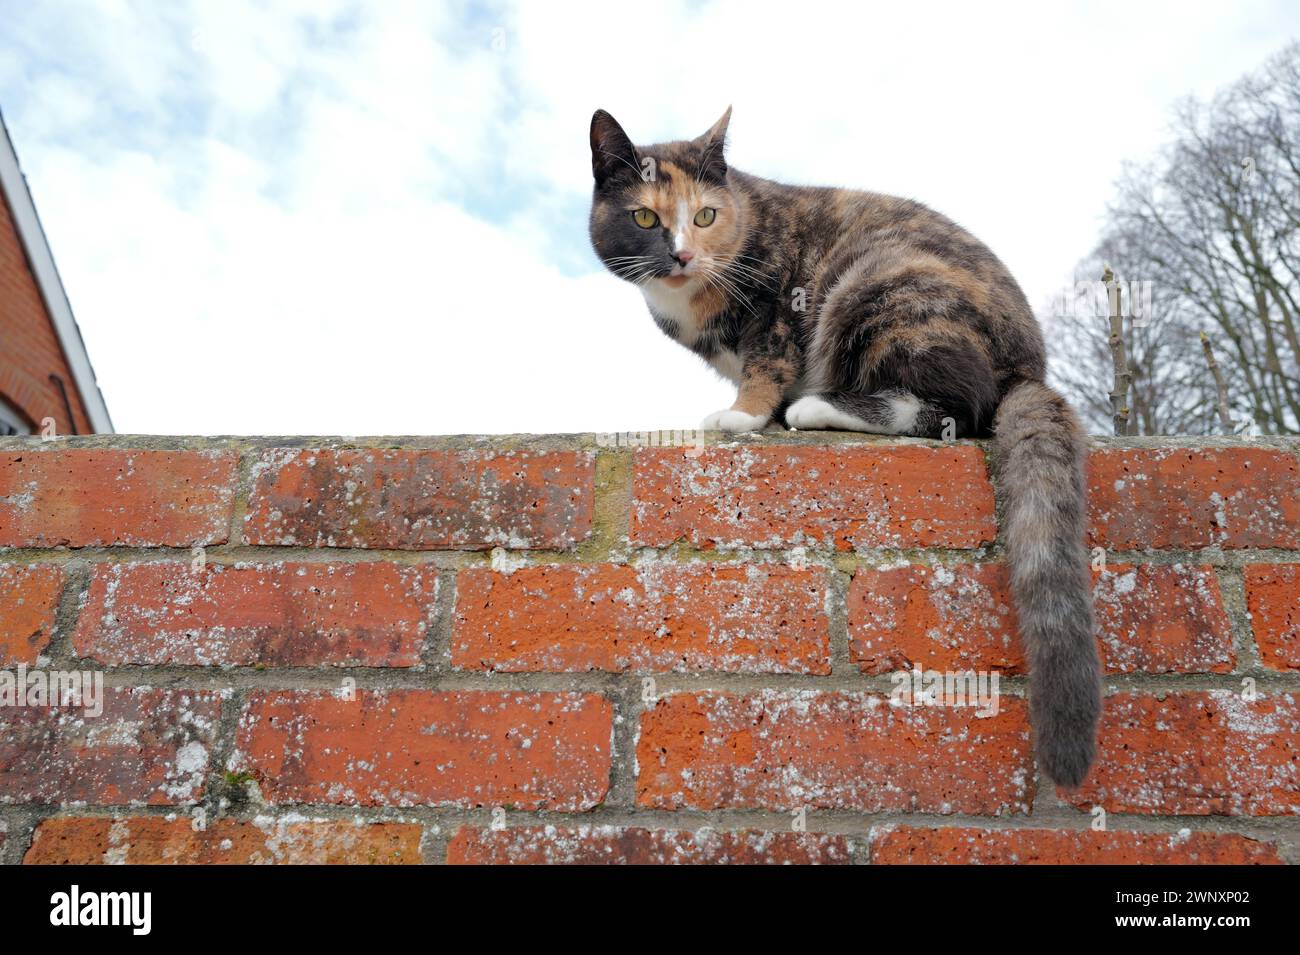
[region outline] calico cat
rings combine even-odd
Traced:
[[[914,201],[847,189],[787,186],[731,169],[725,154],[730,108],[709,131],[692,140],[636,147],[611,115],[597,110],[590,129],[594,189],[589,232],[596,254],[615,275],[639,286],[657,326],[738,386],[735,404],[704,419],[703,428],[737,432],[782,426],[922,437],[992,437],[1014,599],[1030,663],[1031,713],[1039,762],[1059,785],[1080,785],[1094,759],[1101,694],[1084,535],[1083,430],[1064,399],[1044,383],[1045,353],[1042,335],[1024,295],[1005,267],[986,247],[952,221]]]

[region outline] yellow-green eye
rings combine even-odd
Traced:
[[[648,229],[654,227],[658,222],[658,217],[654,212],[646,208],[641,208],[633,211],[633,217],[636,224],[643,229]]]
[[[716,210],[712,208],[703,208],[695,215],[694,220],[695,225],[701,227],[706,227],[710,225],[714,222],[716,214]]]

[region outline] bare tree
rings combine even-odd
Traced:
[[[1216,342],[1228,411],[1238,430],[1247,425],[1266,433],[1300,432],[1300,44],[1293,43],[1263,67],[1205,104],[1186,100],[1174,113],[1175,140],[1150,164],[1125,168],[1099,246],[1077,272],[1095,276],[1104,262],[1139,292],[1136,303],[1126,311],[1126,336],[1133,374],[1129,426],[1131,433],[1206,433],[1222,430],[1219,389],[1204,356],[1200,333],[1208,330]],[[1106,318],[1077,307],[1046,314],[1057,352],[1058,378],[1097,430],[1114,413],[1107,395],[1110,329]]]

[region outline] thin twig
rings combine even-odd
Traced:
[[[1205,332],[1201,330],[1200,339],[1206,360],[1214,379],[1217,393],[1217,409],[1225,434],[1232,435],[1235,431],[1229,408],[1227,386],[1221,369],[1215,357],[1210,339]]]
[[[1102,277],[1109,294],[1110,310],[1110,329],[1109,344],[1113,360],[1114,383],[1110,396],[1115,434],[1121,436],[1128,433],[1129,415],[1128,396],[1132,380],[1131,370],[1128,363],[1123,335],[1123,321],[1120,285],[1111,269],[1107,265]]]

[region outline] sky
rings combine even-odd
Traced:
[[[584,3],[250,2],[0,1],[0,103],[118,433],[347,435],[613,431],[692,427],[734,399],[734,388],[656,329],[636,288],[605,273],[589,247],[590,160],[587,133],[593,109],[609,109],[637,143],[697,136],[731,104],[730,164],[781,181],[868,189],[916,198],[966,225],[1006,262],[1035,305],[1056,299],[1094,243],[1122,163],[1148,159],[1167,138],[1171,107],[1185,95],[1210,96],[1300,35],[1300,3],[910,3],[726,2]]]

